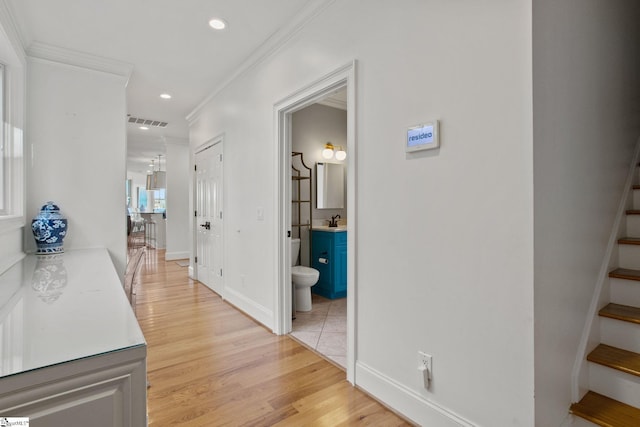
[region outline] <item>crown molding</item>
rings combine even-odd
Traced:
[[[215,89],[186,116],[186,119],[190,124],[198,118],[203,107],[207,104],[218,94],[235,80],[273,55],[308,24],[330,6],[336,0],[310,0],[302,10],[285,25],[266,39],[262,44],[247,57],[234,73],[229,76],[224,82]]]
[[[29,57],[51,61],[115,75],[126,78],[127,83],[135,66],[125,62],[67,49],[38,42],[33,42],[29,47],[26,52]]]
[[[15,14],[10,4],[5,0],[0,0],[0,25],[18,61],[23,65],[26,63],[26,53],[24,47],[24,40],[20,25],[16,19]]]

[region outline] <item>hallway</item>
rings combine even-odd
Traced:
[[[354,424],[396,426],[404,426],[409,424],[346,382],[345,372],[286,336],[276,336],[225,302],[217,295],[201,284],[188,278],[187,267],[182,267],[174,261],[164,261],[164,250],[148,250],[136,286],[137,297],[136,314],[148,345],[148,406],[149,426],[185,425],[194,426],[350,425]]]

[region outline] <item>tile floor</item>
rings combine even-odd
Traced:
[[[332,360],[342,367],[346,367],[346,325],[347,313],[346,298],[331,300],[312,293],[312,310],[308,312],[297,312],[292,324],[292,330],[291,335],[326,357]]]

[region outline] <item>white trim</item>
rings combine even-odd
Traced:
[[[4,65],[3,98],[4,121],[5,125],[2,130],[5,144],[4,158],[0,160],[4,162],[4,180],[0,178],[0,185],[4,185],[4,205],[3,214],[0,218],[0,234],[8,233],[24,226],[26,222],[25,215],[26,199],[25,192],[26,184],[24,150],[24,130],[26,126],[26,57],[16,20],[10,5],[6,0],[1,0],[0,5],[0,53],[1,61]],[[20,252],[22,246],[14,248]]]
[[[248,298],[244,295],[230,288],[225,288],[225,300],[243,312],[264,325],[268,328],[272,328],[274,316],[272,311],[265,307]]]
[[[429,400],[417,393],[378,371],[361,362],[357,362],[356,366],[358,385],[376,398],[381,401],[419,425],[445,427],[476,427],[473,423],[452,411],[434,402]]]
[[[133,65],[125,62],[76,51],[59,47],[48,45],[38,42],[33,42],[27,50],[27,55],[32,58],[36,58],[98,71],[124,77],[128,82],[134,67]]]
[[[190,255],[190,252],[186,251],[181,251],[183,252],[166,252],[165,255],[165,260],[169,261],[174,260],[188,259]]]
[[[25,220],[24,216],[12,215],[14,216],[0,216],[0,234],[4,234],[11,231],[18,229],[25,226]]]
[[[315,103],[333,92],[346,88],[349,107],[347,111],[347,150],[349,154],[347,162],[347,215],[349,219],[347,227],[347,346],[347,381],[355,384],[356,336],[356,245],[356,164],[356,64],[355,60],[322,77],[278,102],[274,106],[275,133],[274,138],[274,167],[276,171],[274,185],[277,190],[277,210],[274,220],[275,239],[279,248],[274,253],[273,262],[276,266],[274,281],[274,320],[273,331],[277,334],[285,334],[291,332],[290,240],[286,233],[290,228],[290,204],[291,116],[294,112]]]
[[[0,3],[0,25],[5,34],[7,39],[10,43],[16,57],[23,67],[26,63],[26,53],[24,48],[25,44],[22,35],[21,28],[15,16],[12,5],[6,0],[2,0]]]
[[[625,184],[623,195],[620,201],[603,260],[600,269],[587,316],[585,325],[583,330],[571,375],[571,384],[572,402],[578,402],[586,392],[586,383],[581,387],[581,379],[587,380],[587,370],[588,365],[586,359],[587,354],[590,350],[588,342],[593,341],[592,334],[599,334],[598,328],[594,328],[594,324],[599,325],[596,321],[601,300],[606,289],[605,283],[608,283],[608,276],[617,246],[617,241],[619,237],[620,229],[632,192],[632,187],[634,180],[634,176],[639,173],[637,167],[640,156],[640,137],[636,144],[635,150]]]
[[[332,4],[335,0],[311,0],[303,7],[301,11],[276,32],[269,37],[238,67],[236,67],[236,71],[225,80],[192,110],[185,118],[189,123],[193,123],[198,117],[203,107],[225,88],[242,75],[273,55],[295,35],[317,16],[321,14],[328,6]]]
[[[318,104],[320,104],[326,106],[343,110],[347,110],[347,102],[330,98],[328,98],[318,102]]]
[[[1,274],[7,271],[8,269],[26,256],[26,254],[22,252],[21,252],[5,258],[4,259],[0,259],[0,274]]]

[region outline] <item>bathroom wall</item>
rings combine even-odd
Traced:
[[[447,0],[379,2],[335,0],[278,48],[218,90],[189,117],[191,150],[217,135],[225,135],[225,203],[224,280],[233,304],[272,327],[267,315],[273,316],[278,264],[278,199],[277,140],[274,127],[274,104],[339,68],[357,59],[356,116],[356,217],[347,220],[355,225],[355,269],[356,384],[421,425],[446,426],[534,426],[533,313],[533,211],[531,53],[531,1],[452,2]],[[404,140],[407,128],[433,118],[441,119],[441,149],[414,155],[404,153]],[[419,350],[433,355],[434,374],[430,389],[425,389],[417,364]],[[256,218],[257,208],[264,208],[264,220]]]
[[[340,215],[342,224],[347,222],[346,210],[346,160],[340,161],[335,159],[327,160],[323,158],[321,153],[326,142],[331,142],[335,146],[340,145],[346,149],[347,127],[347,115],[345,110],[319,104],[315,104],[293,113],[292,126],[292,151],[302,152],[306,165],[312,168],[312,174],[313,182],[311,198],[313,225],[327,225],[332,216]],[[342,164],[345,172],[345,204],[343,209],[316,209],[316,166],[317,162]],[[309,247],[308,230],[303,228],[301,234],[301,265],[309,265]],[[306,184],[302,181],[301,189],[302,199],[308,199]],[[308,217],[308,204],[302,204],[303,219]],[[296,212],[292,211],[292,218],[295,219]]]

